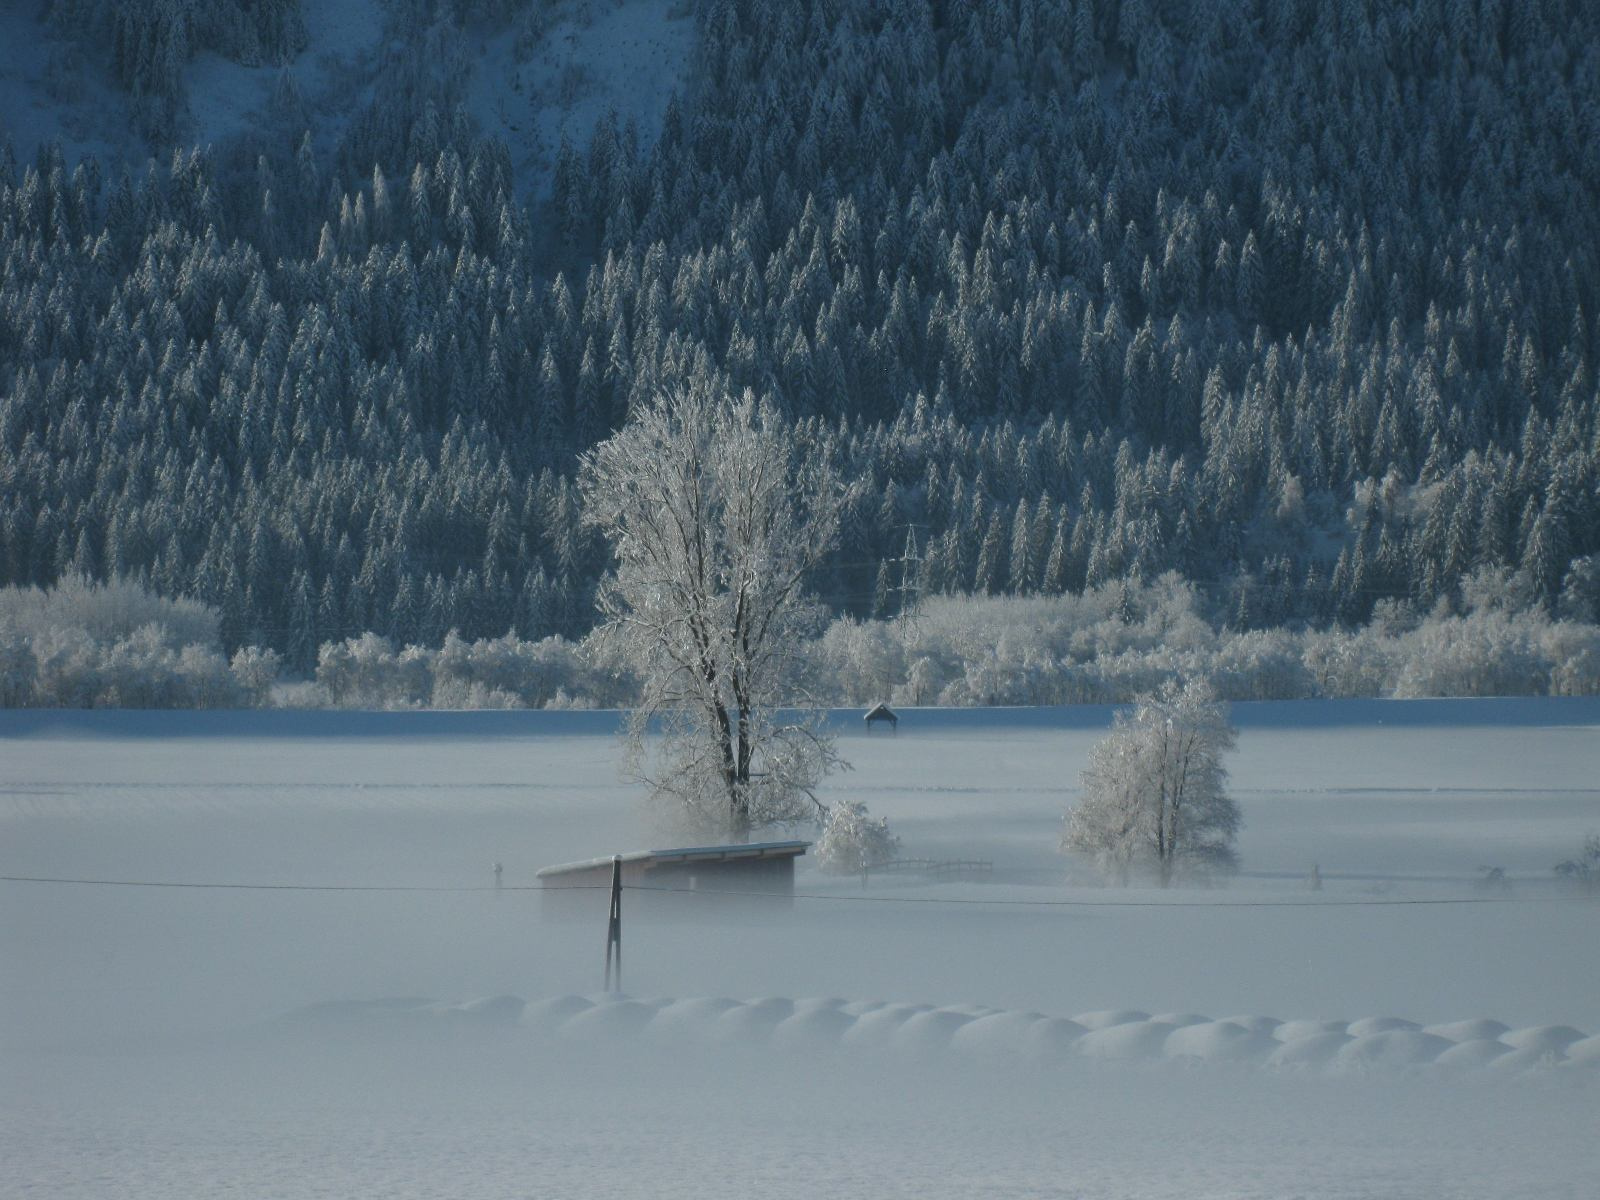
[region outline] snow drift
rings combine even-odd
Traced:
[[[661,1047],[762,1047],[806,1053],[880,1054],[927,1059],[949,1054],[995,1065],[1061,1067],[1076,1058],[1131,1062],[1246,1063],[1274,1069],[1316,1068],[1338,1073],[1420,1068],[1451,1070],[1487,1068],[1507,1072],[1555,1069],[1600,1069],[1600,1039],[1563,1024],[1511,1029],[1501,1022],[1480,1018],[1426,1026],[1395,1016],[1371,1016],[1347,1022],[1242,1015],[1219,1019],[1192,1013],[1151,1015],[1135,1010],[1096,1011],[1065,1018],[972,1005],[945,1007],[836,998],[767,998],[745,1001],[724,997],[669,999],[604,994],[555,996],[530,1002],[508,995],[457,1003],[394,998],[315,1005],[289,1014],[276,1023],[280,1030],[318,1028],[336,1020],[342,1029],[424,1028],[497,1027],[574,1045],[605,1046],[640,1039]]]

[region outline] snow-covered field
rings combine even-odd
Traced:
[[[577,1011],[601,988],[602,925],[542,919],[536,892],[143,889],[0,883],[0,1195],[551,1196],[893,1195],[1589,1197],[1599,1164],[1600,1072],[1547,1026],[1600,1034],[1600,907],[1559,894],[1549,871],[1600,824],[1600,702],[1538,700],[1238,705],[1234,785],[1245,815],[1240,877],[1221,889],[1165,894],[1073,882],[1053,846],[1085,753],[1110,720],[1107,709],[906,712],[898,736],[865,735],[843,714],[841,748],[855,767],[829,787],[890,818],[907,856],[991,860],[992,881],[936,884],[909,877],[839,881],[803,871],[794,910],[755,916],[710,900],[697,920],[634,918],[625,924],[627,989],[647,1005]],[[0,711],[0,874],[187,882],[487,888],[495,860],[514,890],[544,864],[660,843],[619,774],[614,713],[67,713]],[[1309,1066],[1280,1050],[1333,1021],[1343,1038],[1390,1028],[1400,1018],[1432,1032],[1321,1043]],[[1176,1023],[1182,1014],[1265,1017],[1250,1030]],[[1438,1066],[1443,1045],[1474,1038],[1464,1070]],[[1074,1033],[1110,1009],[1135,1018],[1097,1033]],[[1502,867],[1509,891],[1480,890],[1480,867]],[[689,1002],[658,1012],[660,997],[727,997],[741,1004]],[[1552,1048],[1507,1059],[1499,1038]]]

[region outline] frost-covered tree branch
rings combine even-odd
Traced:
[[[820,614],[808,596],[807,576],[834,544],[847,491],[825,458],[802,447],[775,407],[747,393],[736,399],[711,384],[664,391],[638,410],[624,429],[583,457],[580,486],[585,521],[609,540],[616,562],[597,596],[603,620],[600,638],[633,662],[643,684],[632,724],[638,774],[681,825],[743,839],[760,826],[806,818],[820,811],[814,787],[838,760],[819,713],[811,711],[799,683],[800,652]],[[660,753],[645,754],[646,732],[660,733]]]
[[[832,874],[854,874],[894,859],[899,851],[899,838],[890,832],[886,818],[871,819],[864,803],[845,800],[831,806],[815,848],[815,856],[819,869]]]
[[[1061,849],[1089,854],[1108,875],[1124,885],[1135,867],[1151,866],[1163,888],[1185,873],[1207,873],[1234,868],[1233,843],[1241,822],[1238,806],[1226,793],[1227,771],[1221,759],[1234,746],[1235,735],[1208,682],[1168,682],[1152,695],[1141,696],[1132,712],[1119,715],[1112,733],[1092,748],[1082,779],[1082,799],[1068,814]]]

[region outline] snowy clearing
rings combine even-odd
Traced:
[[[502,140],[508,148],[520,195],[537,201],[548,197],[557,152],[564,137],[583,152],[598,121],[614,113],[620,130],[632,120],[645,147],[656,138],[669,98],[683,88],[695,36],[692,7],[679,0],[630,0],[601,4],[580,1],[543,5],[537,22],[511,20],[452,29],[441,45],[460,50],[465,73],[463,104],[485,136]],[[287,73],[317,144],[329,149],[361,109],[373,100],[387,52],[399,53],[399,41],[387,41],[385,0],[319,0],[304,6],[307,46],[289,62],[246,65],[205,49],[182,67],[184,106],[176,145],[220,148],[236,138],[259,135],[272,125],[273,94]],[[22,162],[30,163],[40,147],[59,142],[69,165],[93,155],[109,175],[121,167],[142,168],[152,150],[131,126],[128,95],[111,81],[108,63],[54,35],[32,5],[0,5],[0,132],[10,137]]]
[[[381,0],[332,0],[305,6],[307,45],[291,64],[246,66],[209,51],[199,54],[184,72],[189,118],[186,140],[200,146],[217,146],[230,139],[256,130],[265,118],[277,80],[286,70],[294,79],[321,140],[327,142],[351,119],[361,101],[369,100],[374,61],[383,34],[383,5]]]
[[[618,775],[615,713],[0,712],[0,874],[160,881],[485,888],[459,892],[279,892],[0,884],[1,1116],[12,1187],[63,1197],[198,1195],[225,1180],[258,1195],[639,1195],[946,1195],[1583,1197],[1596,1165],[1600,983],[1594,904],[1562,898],[1549,873],[1600,820],[1600,703],[1550,700],[1237,705],[1233,778],[1244,816],[1240,878],[1206,892],[1102,889],[1055,854],[1061,813],[1109,709],[903,711],[899,735],[860,733],[858,713],[840,714],[841,749],[855,767],[828,788],[888,818],[908,857],[990,860],[989,883],[801,875],[793,911],[762,915],[715,906],[694,920],[625,907],[626,988],[635,996],[704,998],[596,1006],[604,925],[542,918],[536,892],[487,890],[497,860],[510,890],[550,863],[663,843]],[[1482,892],[1479,867],[1501,866],[1510,892]],[[499,997],[458,1006],[390,997]]]
[[[552,9],[543,32],[526,55],[519,52],[515,28],[489,36],[463,34],[473,66],[465,103],[486,135],[506,142],[519,186],[536,200],[548,197],[557,155],[564,137],[577,149],[585,149],[597,122],[613,112],[620,128],[634,120],[644,146],[653,142],[670,98],[682,85],[694,37],[693,11],[679,0],[634,0],[627,4],[577,5]]]

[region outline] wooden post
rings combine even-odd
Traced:
[[[616,854],[613,858],[613,866],[606,952],[605,989],[608,993],[612,991],[612,973],[613,951],[615,952],[616,974],[616,990],[620,992],[622,985],[621,950],[621,856]]]

